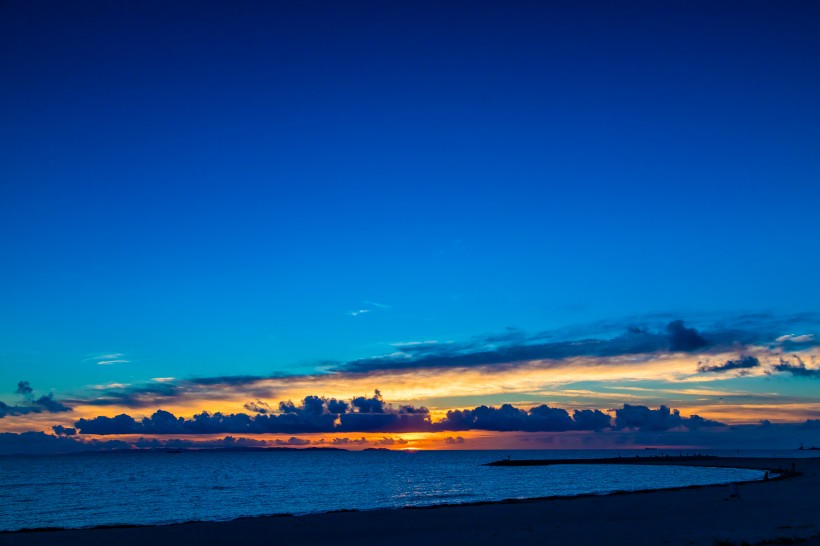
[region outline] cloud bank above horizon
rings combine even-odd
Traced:
[[[820,401],[809,387],[819,375],[818,344],[811,328],[818,318],[811,314],[785,317],[756,314],[725,318],[719,323],[695,327],[678,318],[658,322],[658,318],[593,324],[533,334],[513,329],[460,342],[396,342],[388,355],[324,365],[324,371],[301,375],[236,375],[178,379],[167,376],[140,383],[122,383],[91,386],[79,395],[35,397],[27,381],[19,382],[17,392],[22,402],[12,405],[0,403],[0,422],[8,432],[48,431],[63,437],[200,435],[231,434],[253,435],[375,433],[394,434],[419,433],[438,435],[463,432],[601,433],[694,432],[746,423],[802,423],[820,417]],[[360,395],[376,387],[374,396]],[[797,327],[805,329],[801,334],[790,333]],[[448,446],[463,445],[453,440]]]

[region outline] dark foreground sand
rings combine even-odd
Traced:
[[[797,475],[780,479],[742,484],[739,488],[741,499],[727,500],[729,489],[727,485],[608,495],[506,502],[418,509],[383,510],[324,514],[295,517],[262,517],[215,523],[207,522],[165,526],[9,533],[0,534],[0,545],[140,545],[294,544],[430,546],[441,545],[652,545],[779,544],[798,543],[808,545],[820,545],[820,459],[753,459],[727,458],[704,461],[645,460],[644,464],[680,464],[789,470],[795,462]]]

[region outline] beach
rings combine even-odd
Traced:
[[[680,461],[674,459],[644,457],[639,463],[653,465],[676,464],[765,469],[773,472],[784,471],[783,478],[739,484],[739,498],[730,499],[730,486],[721,485],[603,495],[523,500],[404,509],[339,512],[298,516],[256,517],[223,522],[199,522],[162,526],[124,527],[0,533],[0,545],[43,545],[48,544],[109,545],[223,544],[252,542],[351,545],[450,545],[454,544],[623,545],[650,544],[687,545],[790,543],[820,544],[820,458],[782,459],[732,458]],[[794,462],[796,473],[790,473]]]

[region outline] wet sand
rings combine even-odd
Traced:
[[[295,517],[261,517],[222,522],[201,522],[166,526],[130,527],[7,533],[0,534],[0,545],[148,545],[153,546],[194,544],[201,545],[253,543],[276,544],[301,544],[426,546],[467,544],[474,545],[690,545],[792,543],[820,546],[820,459],[778,459],[728,458],[684,461],[660,458],[642,458],[640,464],[663,465],[723,466],[788,471],[794,461],[797,472],[779,479],[740,484],[740,499],[728,499],[730,491],[726,485],[601,495],[423,508],[330,513]]]

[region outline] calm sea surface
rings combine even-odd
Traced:
[[[269,514],[300,514],[347,509],[367,509],[427,505],[658,488],[760,479],[762,471],[711,468],[572,465],[541,467],[488,467],[481,464],[504,458],[566,458],[632,455],[636,452],[578,451],[495,452],[491,451],[437,451],[415,452],[383,451],[353,452],[338,451],[262,452],[111,453],[32,457],[0,457],[0,530],[48,527],[81,527],[118,524],[161,524],[198,520],[221,520]],[[780,456],[795,456],[794,451]]]

